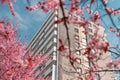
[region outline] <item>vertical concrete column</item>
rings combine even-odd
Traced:
[[[53,64],[52,69],[52,80],[56,80],[56,76],[55,78],[56,74],[55,76],[56,73],[55,64]]]

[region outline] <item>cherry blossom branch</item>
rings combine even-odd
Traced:
[[[74,74],[73,73],[79,74],[79,76],[85,75],[86,74],[90,72],[88,71],[87,71],[84,73],[80,74],[79,72],[75,71],[68,71],[61,66],[63,65],[60,65],[61,69],[68,73]],[[100,70],[94,70],[91,72],[109,72],[120,71],[120,69],[104,69]]]
[[[35,80],[39,79],[40,76],[41,78],[41,75],[37,78],[34,77],[34,74],[30,73],[33,68],[38,64],[41,65],[49,59],[46,56],[39,54],[33,57],[32,57],[29,55],[33,52],[32,51],[28,51],[30,52],[25,54],[27,55],[21,54],[25,52],[25,47],[26,49],[25,45],[20,42],[20,39],[17,40],[16,37],[16,29],[13,28],[13,24],[11,23],[7,23],[4,21],[0,21],[0,80],[7,80],[5,79],[14,80],[12,79],[19,80],[27,80],[25,79],[31,80]]]
[[[113,25],[117,30],[118,32],[118,29],[115,24],[111,16],[110,17],[110,13],[107,9],[103,9],[107,12],[109,18],[111,21]],[[103,1],[104,0],[101,0],[102,3],[104,8],[108,7],[107,6]],[[112,12],[113,14],[113,11]]]
[[[116,54],[119,58],[120,54],[115,52],[111,50],[107,50],[110,52]]]
[[[60,5],[62,12],[64,25],[66,29],[67,38],[68,42],[69,54],[69,60],[74,69],[75,69],[74,64],[73,66],[73,62],[71,58],[71,46],[69,34],[68,27],[66,22],[65,13],[63,7],[62,1],[60,0],[58,1],[60,1]]]

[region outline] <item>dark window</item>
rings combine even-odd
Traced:
[[[92,24],[90,23],[87,25],[90,27],[92,27]]]
[[[74,31],[77,33],[79,33],[79,30],[76,28],[74,28]]]
[[[80,77],[79,79],[78,77],[78,80],[82,80],[84,79]]]
[[[80,74],[82,74],[82,69],[79,67],[77,67],[76,71]]]
[[[81,59],[77,59],[76,61],[80,64],[81,64]]]
[[[97,73],[95,73],[95,76],[97,80],[101,80],[100,77],[101,76]]]
[[[92,35],[89,34],[87,39],[91,39]]]
[[[80,55],[80,51],[76,51],[76,53],[75,51],[76,55]]]
[[[43,50],[43,53],[45,53],[47,49],[46,45]]]
[[[76,42],[75,43],[75,47],[79,48],[80,47],[80,43]]]
[[[89,28],[88,28],[88,32],[91,32],[92,34],[93,30]]]
[[[79,36],[77,35],[73,36],[75,37],[75,40],[79,40]]]

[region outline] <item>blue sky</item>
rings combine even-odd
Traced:
[[[116,37],[116,34],[112,33],[109,31],[109,27],[113,27],[114,29],[114,27],[111,22],[108,16],[105,16],[103,19],[105,24],[106,24],[105,26],[102,22],[102,27],[103,25],[106,30],[107,38],[111,43],[114,47],[116,44],[119,44],[118,41],[119,38]],[[109,1],[107,5],[107,7],[116,9],[120,8],[120,0],[107,0]],[[117,14],[116,16],[112,16],[114,22],[117,27],[120,28],[120,22],[118,18],[120,17],[120,13],[119,15]],[[103,13],[102,11],[101,14]]]
[[[15,0],[17,1],[13,3],[14,9],[15,7],[16,15],[17,16],[12,16],[8,7],[6,4],[2,5],[0,5],[0,20],[5,19],[3,18],[12,19],[14,24],[18,22],[19,27],[18,29],[18,33],[21,37],[21,41],[23,41],[24,37],[26,36],[28,40],[28,43],[32,37],[37,30],[40,26],[44,20],[47,16],[48,13],[45,13],[40,10],[30,12],[30,11],[25,10],[25,7],[28,6],[28,2],[27,4],[26,0]],[[31,0],[33,5],[34,4],[35,4],[37,0],[33,0],[33,1]]]
[[[14,23],[18,22],[19,26],[18,30],[18,34],[20,35],[22,39],[21,42],[25,36],[27,37],[28,41],[29,42],[35,33],[42,23],[46,17],[47,17],[48,13],[45,13],[40,10],[30,12],[30,11],[25,10],[25,7],[29,5],[28,4],[26,1],[28,0],[15,0],[17,1],[13,3],[13,7],[14,6],[16,12],[16,16],[12,16],[9,9],[8,10],[8,6],[6,4],[4,5],[0,5],[0,20],[4,18],[11,19],[13,20],[13,24]],[[115,39],[115,34],[110,33],[108,30],[109,27],[113,25],[111,23],[107,16],[103,19],[106,24],[106,27],[103,23],[104,28],[105,27],[107,34],[107,39],[113,44],[117,44],[115,43],[119,40],[116,38]],[[110,7],[114,7],[116,9],[120,7],[120,5],[119,7],[120,1],[118,0],[107,0],[109,1],[107,5],[108,6]],[[113,15],[114,19],[114,20],[117,26],[118,26],[119,28],[120,24],[118,21],[118,16],[119,16],[118,14],[115,18]],[[40,0],[29,0],[31,1],[31,5],[37,4],[35,3],[38,1]],[[102,12],[100,13],[105,13],[103,12]],[[65,0],[67,1],[69,0]]]

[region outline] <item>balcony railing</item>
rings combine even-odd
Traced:
[[[44,64],[45,67],[42,66],[40,70],[39,70],[35,73],[35,77],[36,77],[42,73],[43,72],[45,73],[47,71],[43,71],[48,69],[52,66],[53,63],[54,65],[55,61],[56,60],[51,59],[49,60],[48,61],[48,62]]]

